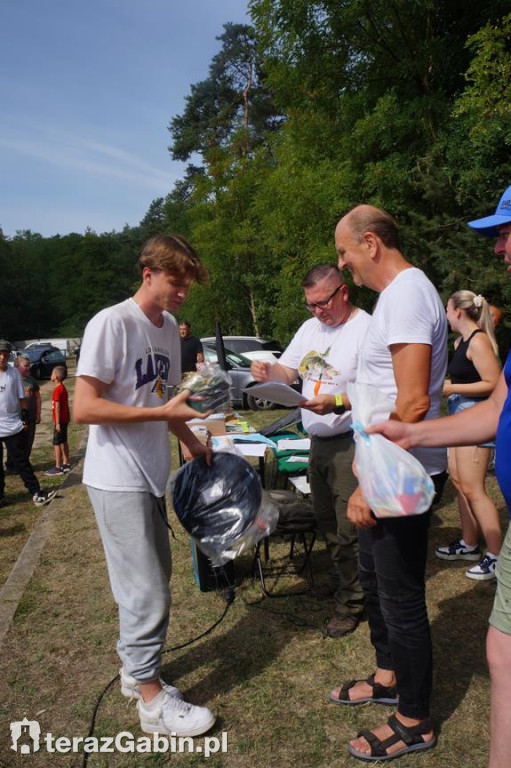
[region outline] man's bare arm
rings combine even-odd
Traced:
[[[76,423],[95,424],[132,423],[155,421],[165,421],[170,422],[174,420],[185,421],[194,418],[204,418],[208,414],[200,414],[185,404],[189,393],[188,389],[179,394],[161,406],[155,407],[141,407],[111,402],[104,395],[108,385],[91,376],[79,376],[76,381],[73,408],[73,415]]]
[[[430,404],[429,389],[431,365],[431,346],[426,344],[396,344],[390,346],[392,361],[397,389],[396,410],[392,417],[408,423],[414,423],[423,419],[429,410]]]

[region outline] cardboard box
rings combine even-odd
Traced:
[[[223,416],[222,418],[194,419],[188,422],[187,425],[199,440],[205,445],[209,437],[211,437],[226,434],[225,419]],[[192,457],[186,445],[180,441],[181,452],[185,461],[189,461]]]

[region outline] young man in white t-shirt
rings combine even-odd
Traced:
[[[209,709],[185,703],[179,691],[160,679],[161,657],[169,619],[171,559],[165,504],[165,489],[170,470],[169,428],[188,448],[193,456],[205,455],[210,462],[211,450],[199,442],[184,422],[198,414],[185,404],[186,392],[168,401],[167,385],[179,383],[181,375],[180,342],[176,321],[170,313],[178,310],[188,295],[192,281],[206,282],[207,274],[197,255],[186,241],[179,237],[157,236],[147,242],[139,260],[142,282],[134,297],[99,312],[86,327],[81,348],[74,399],[75,422],[90,424],[83,477],[97,520],[106,556],[112,592],[119,608],[120,635],[117,649],[123,664],[120,674],[122,694],[137,699],[142,731],[185,736],[201,735],[213,725],[215,718]]]
[[[357,628],[363,608],[363,596],[358,577],[358,537],[356,529],[347,518],[347,502],[357,485],[352,470],[354,446],[350,415],[335,400],[355,378],[361,346],[370,321],[370,315],[351,304],[347,285],[338,269],[331,264],[322,264],[310,269],[303,281],[306,305],[313,317],[302,324],[276,365],[254,360],[252,364],[253,377],[259,381],[277,380],[291,385],[299,373],[303,381],[302,422],[311,439],[309,474],[314,512],[333,564],[332,587],[335,609],[325,629],[327,636],[340,637],[349,634]],[[314,398],[314,411],[307,409],[307,401]]]
[[[359,760],[372,761],[431,748],[436,745],[436,735],[430,717],[430,703],[432,680],[432,657],[431,636],[426,606],[424,580],[430,512],[413,517],[376,519],[358,488],[349,501],[348,516],[359,529],[360,555],[360,580],[364,590],[372,643],[376,652],[376,672],[368,678],[333,690],[330,697],[342,704],[351,705],[367,702],[397,704],[397,712],[383,725],[366,732],[348,744],[348,751]],[[400,251],[397,225],[387,213],[371,206],[363,205],[357,207],[340,220],[336,228],[335,239],[339,268],[350,270],[355,284],[367,286],[380,294],[360,356],[357,381],[371,385],[390,396],[395,401],[395,413],[391,417],[408,423],[436,417],[439,413],[447,359],[447,327],[444,308],[434,287],[423,273],[405,260]],[[445,449],[426,449],[414,453],[434,480],[443,476],[446,464]]]

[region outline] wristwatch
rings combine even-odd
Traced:
[[[337,415],[341,415],[345,413],[346,412],[346,408],[343,402],[342,394],[338,394],[334,396],[335,398],[335,406],[333,410],[333,413]]]

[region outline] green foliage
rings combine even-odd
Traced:
[[[0,236],[0,266],[7,288],[2,320],[6,335],[31,336],[63,331],[79,334],[87,318],[101,307],[127,297],[136,285],[135,262],[144,241],[158,232],[178,232],[192,241],[210,272],[210,284],[193,289],[184,311],[199,335],[211,335],[218,320],[224,333],[257,333],[287,341],[306,316],[300,280],[313,264],[336,261],[332,237],[337,220],[351,207],[364,201],[385,208],[399,220],[405,254],[428,274],[445,298],[457,288],[472,288],[503,308],[511,305],[511,284],[500,262],[492,256],[488,243],[467,228],[466,221],[492,211],[502,191],[511,183],[511,99],[511,17],[508,0],[482,0],[475,5],[457,0],[389,0],[383,4],[362,0],[250,0],[253,25],[225,24],[219,52],[213,58],[206,79],[191,86],[183,113],[170,119],[172,157],[193,162],[166,197],[153,200],[139,226],[117,233],[76,235],[45,239],[27,230],[9,241]],[[376,297],[364,289],[355,294],[356,302],[370,311]]]
[[[224,33],[216,39],[222,41],[221,51],[213,58],[207,79],[191,86],[191,93],[186,98],[186,106],[183,114],[172,118],[169,128],[173,141],[171,148],[173,159],[188,160],[195,151],[205,156],[209,150],[219,146],[229,146],[230,150],[240,156],[244,155],[252,145],[256,144],[270,125],[273,117],[273,111],[268,91],[263,87],[260,61],[253,28],[247,25],[229,23],[224,25]]]

